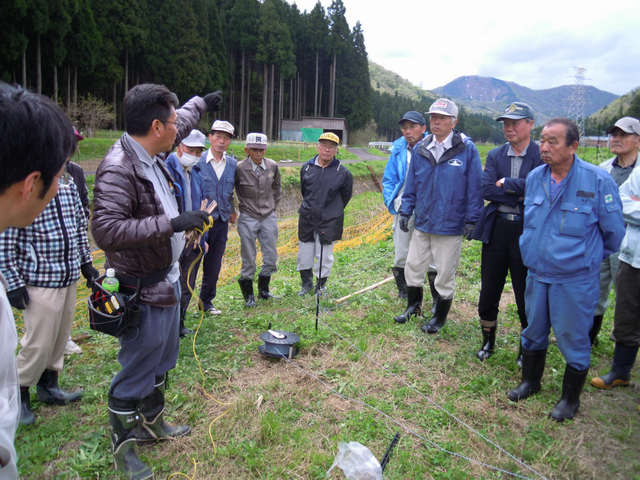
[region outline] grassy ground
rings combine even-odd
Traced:
[[[337,252],[327,295],[322,299],[318,331],[314,330],[316,306],[313,296],[298,297],[299,280],[293,259],[281,262],[272,282],[273,292],[284,297],[281,301],[259,302],[257,309],[245,310],[237,284],[221,286],[215,305],[225,313],[220,317],[202,317],[191,307],[186,324],[201,327],[196,339],[182,339],[178,366],[172,373],[167,393],[167,419],[193,426],[191,437],[139,450],[141,457],[153,468],[157,478],[167,478],[177,471],[193,479],[322,479],[333,461],[340,441],[363,443],[380,459],[397,431],[402,436],[385,471],[385,479],[500,479],[513,477],[441,451],[435,444],[454,453],[530,478],[541,478],[461,424],[457,418],[548,479],[608,478],[625,479],[640,478],[640,417],[635,410],[640,400],[639,375],[632,372],[632,387],[605,392],[586,386],[577,419],[560,425],[547,419],[547,414],[559,398],[564,362],[554,343],[550,349],[541,393],[519,404],[509,403],[504,393],[517,384],[521,375],[515,364],[519,327],[513,296],[508,285],[502,299],[497,353],[484,364],[473,357],[481,342],[476,307],[480,284],[480,243],[465,241],[457,278],[456,296],[447,326],[435,337],[420,333],[421,319],[397,326],[391,319],[405,308],[397,298],[393,282],[335,306],[334,300],[390,276],[393,248],[391,238],[377,243]],[[16,441],[22,478],[113,478],[108,432],[107,393],[111,379],[118,370],[116,340],[88,330],[86,323],[72,331],[85,352],[68,359],[60,382],[64,388],[84,387],[84,400],[68,407],[49,407],[34,400],[35,426],[19,428]],[[298,333],[300,352],[293,362],[267,360],[258,353],[259,336],[272,321],[273,328]],[[612,326],[612,311],[606,314],[602,335],[592,357],[592,375],[608,371],[613,347],[607,338]],[[368,200],[354,199],[348,210],[366,215]],[[345,478],[335,468],[330,478]],[[411,435],[390,418],[421,436]],[[329,390],[356,399],[351,402]]]

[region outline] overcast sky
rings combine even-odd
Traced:
[[[359,20],[362,24],[369,59],[426,89],[432,89],[465,75],[480,75],[514,82],[536,90],[574,83],[575,67],[586,68],[584,83],[618,95],[626,93],[640,85],[640,0],[616,0],[608,2],[555,0],[531,1],[435,1],[343,0],[351,29]],[[294,0],[301,11],[313,9],[317,0]],[[320,0],[326,11],[332,0]]]

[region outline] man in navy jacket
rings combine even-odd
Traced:
[[[422,326],[422,331],[431,334],[437,333],[445,324],[452,302],[455,289],[455,272],[459,262],[463,237],[469,238],[482,209],[481,183],[482,165],[478,151],[470,138],[454,129],[457,123],[458,107],[449,99],[438,99],[429,108],[431,134],[420,143],[413,154],[402,199],[400,228],[407,232],[410,216],[415,213],[415,229],[411,239],[405,271],[407,286],[408,306],[404,313],[394,318],[397,323],[405,323],[411,316],[420,314],[425,276],[430,265],[434,263],[437,273],[434,284],[438,297],[434,317]]]
[[[212,216],[214,220],[214,225],[207,233],[206,241],[209,247],[203,262],[203,277],[200,297],[204,304],[205,311],[212,315],[220,315],[221,311],[215,308],[212,303],[216,295],[217,283],[228,236],[228,224],[236,222],[237,216],[233,194],[235,173],[238,161],[225,153],[234,135],[234,128],[228,121],[216,120],[213,124],[209,138],[212,147],[203,154],[198,164],[198,168],[204,181],[205,195],[208,203],[215,200],[218,205]]]
[[[495,120],[503,122],[503,130],[508,143],[490,151],[487,158],[482,178],[482,191],[484,199],[491,202],[485,207],[471,238],[483,241],[481,271],[482,281],[478,309],[483,338],[482,347],[475,355],[483,361],[491,356],[494,350],[500,298],[504,287],[507,272],[510,272],[521,329],[527,328],[527,320],[524,301],[527,270],[522,261],[519,245],[519,239],[522,233],[524,207],[523,203],[526,178],[530,171],[542,164],[538,145],[532,142],[530,136],[534,123],[532,110],[526,103],[514,102],[507,107],[503,115]],[[516,362],[521,366],[521,352]]]

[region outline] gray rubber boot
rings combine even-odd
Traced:
[[[58,372],[46,369],[42,374],[40,379],[37,384],[37,400],[49,405],[64,405],[78,401],[83,397],[83,391],[81,390],[69,393],[60,389],[58,385]]]
[[[298,293],[299,296],[303,296],[314,290],[313,281],[313,269],[307,269],[305,270],[301,270],[299,271],[301,278],[302,284],[301,289]]]
[[[164,390],[165,384],[162,380],[156,387],[152,393],[138,402],[139,420],[136,438],[138,444],[142,444],[153,443],[162,440],[178,438],[184,436],[189,435],[191,431],[191,427],[184,425],[176,426],[172,426],[164,421],[164,409],[165,403]]]
[[[136,436],[138,420],[136,401],[119,399],[109,394],[108,402],[110,427],[112,448],[114,459],[114,469],[125,475],[127,479],[136,480],[140,480],[153,478],[153,474],[150,468],[139,459],[136,449]]]

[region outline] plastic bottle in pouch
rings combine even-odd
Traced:
[[[106,274],[106,278],[102,281],[102,285],[103,289],[112,293],[119,291],[119,282],[115,275],[115,270],[112,268],[108,268]]]

